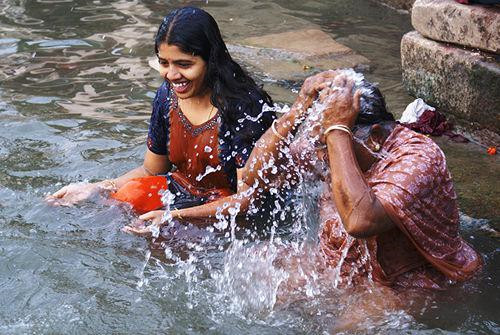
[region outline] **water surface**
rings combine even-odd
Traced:
[[[200,6],[214,15],[230,45],[246,37],[311,27],[322,29],[334,38],[370,60],[369,79],[379,83],[391,110],[398,116],[411,99],[401,85],[399,42],[402,35],[411,29],[408,15],[368,1],[166,1],[82,1],[48,0],[28,1],[0,0],[0,298],[0,334],[48,333],[182,333],[223,333],[300,334],[338,331],[339,306],[349,305],[336,291],[312,293],[312,297],[273,307],[273,286],[279,279],[279,272],[273,270],[271,251],[258,259],[243,252],[256,246],[251,243],[229,245],[229,238],[216,235],[212,242],[185,244],[178,242],[168,255],[150,249],[146,240],[121,233],[120,228],[133,220],[132,216],[120,208],[95,201],[73,208],[49,207],[42,200],[44,195],[70,182],[97,180],[116,176],[140,164],[143,154],[151,101],[160,79],[147,62],[153,55],[153,37],[162,16],[171,9],[188,3]],[[459,193],[464,236],[483,253],[486,263],[484,272],[473,281],[446,292],[431,293],[412,308],[388,309],[382,318],[369,319],[353,328],[368,333],[421,333],[426,334],[473,333],[498,333],[498,235],[494,228],[498,221],[498,161],[496,157],[487,157],[479,146],[451,144],[443,139],[439,142],[448,155]],[[264,84],[279,103],[290,103],[294,95],[289,86],[257,72],[256,79]],[[301,229],[314,231],[314,219],[305,220]],[[267,274],[271,282],[259,281],[259,273]]]

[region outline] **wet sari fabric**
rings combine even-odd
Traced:
[[[347,280],[355,280],[359,277],[373,276],[374,280],[384,284],[408,287],[441,288],[451,281],[464,280],[472,276],[480,267],[482,263],[480,255],[459,236],[459,216],[456,196],[450,174],[447,169],[444,155],[437,145],[429,138],[398,125],[384,143],[381,153],[383,157],[378,161],[364,174],[372,190],[382,204],[396,227],[389,231],[367,239],[354,239],[345,232],[329,190],[323,195],[321,215],[323,219],[323,229],[321,233],[321,248],[331,266],[336,266]]]

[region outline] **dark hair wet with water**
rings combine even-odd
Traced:
[[[255,82],[231,57],[223,40],[218,26],[214,18],[204,10],[194,7],[184,7],[172,11],[162,21],[155,38],[155,52],[158,53],[160,44],[165,43],[179,47],[183,52],[199,56],[207,63],[206,84],[212,90],[211,103],[222,111],[222,116],[233,122],[232,116],[229,112],[235,101],[242,102],[248,104],[252,110],[258,108],[260,113],[261,105],[255,104],[255,96],[259,96],[262,101],[270,106],[274,105],[271,97],[263,90]]]
[[[388,112],[384,98],[378,87],[371,83],[363,79],[360,85],[356,85],[355,89],[361,89],[362,93],[360,97],[360,111],[356,120],[355,125],[357,127],[365,126],[390,121],[395,121],[394,116]]]

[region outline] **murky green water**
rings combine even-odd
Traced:
[[[311,27],[319,28],[370,60],[369,79],[379,82],[391,109],[397,116],[412,98],[407,96],[400,82],[399,41],[404,32],[411,30],[408,16],[368,1],[249,1],[130,1],[0,0],[0,302],[0,334],[169,333],[176,334],[219,333],[303,334],[336,331],[336,305],[343,305],[342,298],[325,294],[293,303],[246,313],[234,308],[235,300],[245,306],[244,293],[238,301],[225,296],[217,278],[223,267],[223,253],[215,243],[199,251],[186,249],[193,255],[173,265],[150,255],[147,241],[121,233],[120,228],[132,218],[119,208],[107,206],[97,201],[74,208],[49,207],[42,200],[44,195],[69,182],[107,178],[124,172],[141,162],[153,93],[160,80],[147,62],[153,55],[153,37],[162,16],[171,9],[187,3],[202,6],[217,18],[228,44],[234,44],[246,37]],[[464,236],[483,253],[486,263],[484,272],[474,281],[442,293],[431,293],[419,310],[390,310],[384,317],[357,326],[359,333],[500,333],[498,309],[498,236],[492,229],[498,222],[498,158],[485,156],[483,149],[473,145],[452,144],[440,138],[439,143],[445,149],[461,198]],[[280,102],[290,102],[293,96],[289,87],[259,73],[257,77]]]

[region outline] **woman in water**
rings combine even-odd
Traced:
[[[306,80],[297,101],[288,113],[276,121],[258,142],[243,172],[243,182],[256,188],[282,187],[290,181],[292,171],[305,175],[311,167],[302,163],[316,159],[317,163],[324,162],[324,174],[315,178],[324,180],[324,191],[320,198],[320,248],[315,255],[304,255],[307,263],[314,259],[326,269],[336,269],[338,285],[350,285],[372,279],[385,285],[403,287],[441,288],[451,282],[469,279],[482,265],[481,256],[460,237],[457,198],[443,152],[431,139],[399,125],[387,111],[380,91],[352,71],[322,73]],[[171,211],[173,217],[194,217],[213,214],[214,207],[223,205],[215,202],[208,205]],[[318,124],[307,129],[305,136],[296,136],[297,126],[314,113],[322,115]],[[224,208],[247,208],[251,193],[234,195]],[[153,221],[153,225],[163,224],[157,215],[145,216]],[[136,233],[146,233],[149,227],[130,230]],[[288,152],[294,164],[286,164]],[[312,109],[315,92],[320,92]],[[293,281],[295,276],[291,275],[288,281]]]
[[[198,8],[185,7],[173,11],[164,18],[155,37],[155,52],[158,58],[160,74],[165,80],[156,92],[148,133],[146,154],[142,165],[117,178],[86,184],[71,184],[48,196],[50,200],[66,205],[70,205],[86,199],[100,191],[111,192],[111,198],[131,204],[133,209],[140,214],[163,207],[160,191],[167,189],[176,196],[172,208],[180,208],[203,204],[236,192],[242,169],[255,143],[271,124],[275,117],[274,112],[262,108],[266,105],[273,106],[271,98],[231,57],[223,40],[216,22],[210,14]]]

